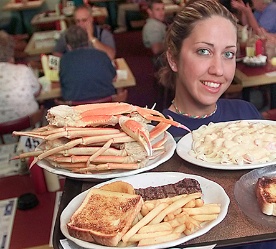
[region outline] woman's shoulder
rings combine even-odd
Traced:
[[[14,72],[22,72],[20,73],[26,72],[31,70],[31,68],[24,64],[19,64],[5,63],[5,70],[10,71],[8,70],[12,70]]]
[[[231,116],[236,119],[252,119],[261,118],[261,114],[253,104],[244,100],[238,99],[219,99],[217,103],[218,107],[218,112],[222,115],[229,117]]]
[[[223,99],[219,99],[217,104],[219,105],[217,106],[226,107],[242,107],[240,108],[246,107],[250,107],[254,106],[253,104],[247,101],[240,99],[225,99],[221,98]]]

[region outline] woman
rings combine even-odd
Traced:
[[[160,81],[164,85],[175,89],[175,97],[172,104],[168,109],[164,110],[164,114],[170,116],[175,120],[185,125],[192,130],[196,129],[200,126],[212,122],[218,122],[245,119],[262,119],[262,117],[253,104],[241,100],[225,99],[220,99],[220,97],[230,85],[234,76],[236,63],[235,58],[237,47],[237,23],[236,19],[228,10],[215,0],[191,0],[176,17],[167,33],[166,42],[166,65],[160,69]],[[275,248],[275,242],[268,242],[236,247],[241,249],[250,248]],[[172,127],[170,131],[176,140],[188,132],[183,129]]]
[[[14,64],[14,45],[13,38],[4,31],[0,31],[0,115],[0,123],[9,121],[17,119],[31,114],[38,110],[39,107],[35,97],[39,94],[41,87],[38,81],[33,72],[30,68],[25,65]]]
[[[195,1],[190,1],[176,17],[168,31],[166,39],[166,58],[164,67],[159,70],[160,81],[165,87],[169,87],[175,89],[175,97],[170,107],[164,110],[164,114],[170,116],[175,120],[185,125],[192,130],[196,129],[200,126],[212,122],[218,122],[245,119],[261,119],[262,117],[253,104],[240,100],[220,99],[221,96],[231,84],[235,73],[237,45],[237,20],[228,10],[216,1],[210,0],[199,0]],[[172,126],[169,130],[176,140],[185,135],[187,131]]]

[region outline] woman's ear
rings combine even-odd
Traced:
[[[167,50],[166,54],[168,62],[172,70],[172,71],[177,72],[178,71],[177,66],[177,65],[174,60],[170,52],[168,51]]]

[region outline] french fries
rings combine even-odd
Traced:
[[[213,203],[209,204],[204,204],[201,193],[193,193],[195,194],[181,195],[170,198],[159,199],[155,200],[145,201],[141,210],[131,229],[122,237],[121,245],[126,245],[135,243],[136,245],[141,246],[157,244],[175,240],[184,235],[189,235],[197,231],[201,227],[203,222],[208,222],[216,219],[221,211],[220,204]]]

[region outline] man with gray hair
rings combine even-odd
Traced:
[[[60,69],[59,73],[62,93],[63,100],[68,101],[84,101],[95,100],[114,95],[116,92],[113,84],[113,80],[116,75],[116,71],[110,59],[105,52],[89,47],[88,34],[84,29],[77,25],[73,25],[68,28],[65,33],[65,40],[69,51],[62,56],[60,62]]]
[[[91,11],[91,7],[83,5],[76,8],[74,12],[74,20],[76,25],[82,28],[86,31],[88,36],[89,46],[96,49],[104,52],[108,55],[111,60],[115,58],[116,51],[114,38],[110,31],[106,29],[101,28],[99,25],[95,25]],[[57,42],[56,46],[55,46],[53,54],[59,56],[68,51],[66,48],[66,45],[64,33],[62,33],[60,38]]]
[[[252,7],[254,11],[252,13],[252,10],[249,4],[243,4],[245,3],[241,0],[232,0],[231,3],[232,7],[239,10],[241,12],[242,16],[242,24],[244,25],[248,25],[252,28],[254,32],[258,34],[262,34],[266,33],[275,34],[276,32],[276,3],[271,0],[252,0]]]

